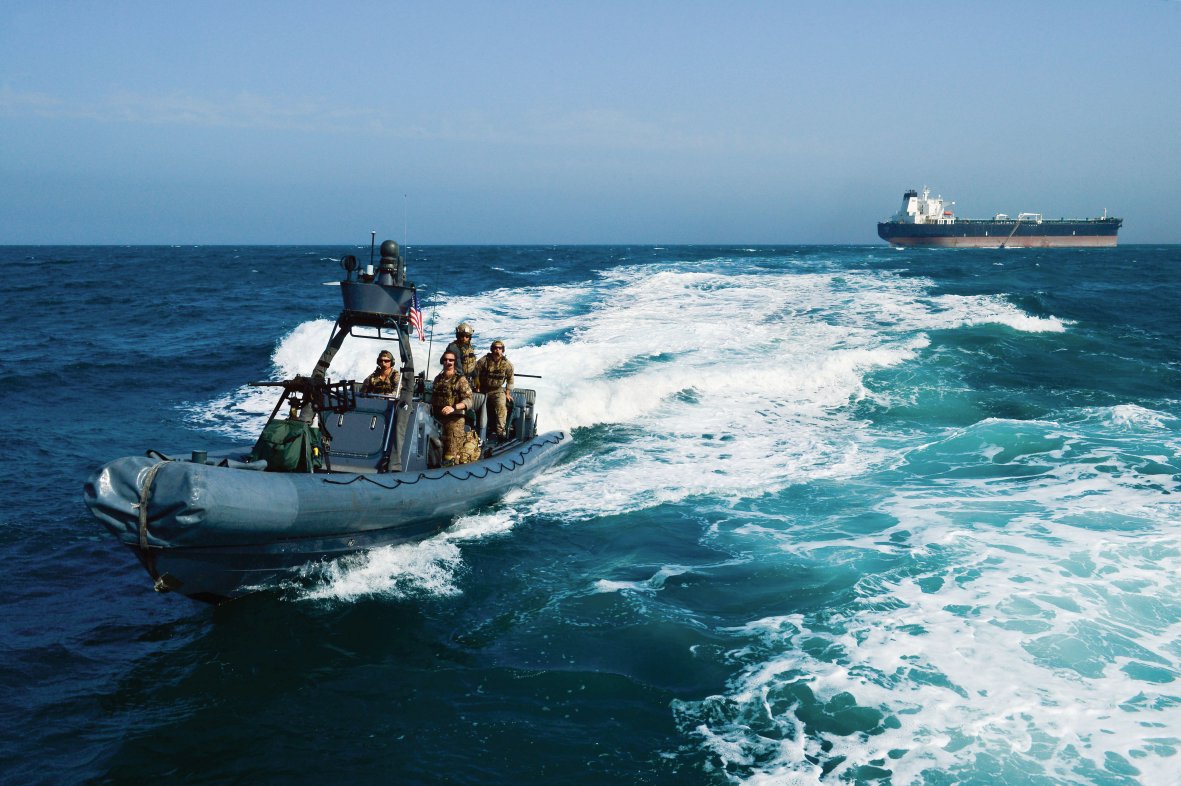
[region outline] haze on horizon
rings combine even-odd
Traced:
[[[931,186],[967,218],[1033,210],[1051,218],[1109,214],[1125,218],[1120,243],[1181,243],[1176,217],[1181,191],[1181,2],[1162,0],[916,4],[757,2],[432,3],[386,2],[79,2],[0,0],[0,244],[283,243],[368,243],[369,230],[413,244],[652,243],[878,243],[874,224],[894,212],[905,189]]]

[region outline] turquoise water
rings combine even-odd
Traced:
[[[270,591],[216,609],[152,592],[147,575],[83,508],[80,485],[102,461],[152,448],[172,453],[253,441],[275,400],[246,382],[310,372],[338,309],[337,258],[369,247],[5,248],[1,372],[9,446],[0,459],[0,551],[8,578],[0,626],[0,724],[0,779],[23,783],[175,783],[734,784],[1174,784],[1181,745],[1181,455],[1178,246],[1072,250],[895,250],[883,247],[411,247],[408,261],[438,331],[419,359],[438,355],[457,321],[473,322],[480,346],[502,338],[518,371],[536,375],[540,427],[571,429],[576,445],[565,463],[495,506],[465,514],[437,538],[315,567]],[[333,375],[359,377],[370,370],[373,347],[360,341],[340,353]]]

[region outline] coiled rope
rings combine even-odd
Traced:
[[[138,527],[139,545],[145,566],[154,581],[154,589],[159,592],[168,592],[168,587],[162,580],[156,568],[154,553],[149,549],[148,540],[148,508],[151,497],[152,487],[156,474],[169,461],[160,461],[149,468],[145,476],[143,485],[140,490],[138,509]]]

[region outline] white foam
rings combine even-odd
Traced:
[[[1166,422],[1175,419],[1137,405],[1118,405],[1103,411],[1107,415],[1111,427],[1123,430],[1141,430],[1145,429],[1162,430],[1166,429]]]
[[[323,563],[309,565],[302,571],[301,580],[287,586],[298,598],[306,600],[328,600],[348,602],[364,597],[378,596],[396,598],[456,595],[459,591],[457,581],[464,569],[460,551],[463,543],[497,537],[510,531],[520,518],[510,507],[458,517],[452,526],[435,536],[421,542],[378,548]]]
[[[1091,782],[1086,774],[1133,766],[1137,784],[1169,783],[1175,778],[1181,711],[1176,683],[1181,671],[1181,541],[1178,473],[1145,474],[1145,455],[1181,455],[1176,433],[1107,432],[1101,424],[1131,419],[1155,428],[1160,415],[1120,406],[1055,422],[988,421],[919,448],[924,463],[987,467],[999,461],[1043,471],[1019,480],[981,473],[898,485],[879,510],[899,523],[882,531],[840,542],[841,548],[904,555],[898,573],[875,574],[858,583],[859,600],[838,614],[765,618],[735,632],[762,641],[755,657],[747,647],[733,654],[748,663],[724,696],[676,708],[726,770],[745,783],[765,783],[781,777],[817,778],[816,762],[844,759],[825,778],[837,782],[871,760],[892,771],[893,783],[922,783],[925,769],[973,781],[977,764],[991,756],[1055,782]],[[802,681],[823,702],[845,694],[895,720],[867,734],[806,734],[793,706],[775,698]],[[797,539],[784,549],[794,559],[807,560],[812,550],[833,547]],[[789,744],[776,748],[757,728],[772,728]],[[746,528],[739,537],[769,537],[757,528]]]
[[[579,299],[562,291],[558,308],[545,303],[540,311],[552,314],[555,322],[533,326],[541,335],[573,328],[569,341],[520,346],[509,353],[518,367],[540,372],[538,407],[542,427],[575,428],[624,423],[631,427],[628,442],[577,462],[565,472],[543,478],[532,511],[574,519],[633,510],[704,494],[734,498],[767,493],[805,479],[855,472],[874,458],[859,436],[862,426],[848,415],[848,404],[871,395],[862,382],[868,372],[909,361],[928,342],[919,332],[896,338],[873,327],[885,295],[847,325],[830,324],[847,303],[834,304],[832,287],[851,290],[848,280],[829,275],[767,276],[624,268],[600,282],[584,285]],[[627,305],[598,308],[571,321],[563,311],[590,298]],[[897,287],[899,300],[912,299],[914,284],[892,278],[886,288]]]
[[[636,592],[651,594],[657,592],[662,589],[669,578],[673,578],[700,569],[700,566],[667,565],[661,567],[651,576],[645,580],[627,581],[600,579],[594,583],[594,593]]]
[[[1021,332],[1065,332],[1068,325],[1074,323],[1054,317],[1037,317],[1026,314],[1001,296],[958,296],[946,295],[934,299],[935,304],[944,310],[944,314],[948,317],[945,327],[957,327],[965,325],[998,324],[1007,326]]]
[[[437,537],[422,542],[378,548],[323,563],[315,563],[304,568],[301,582],[293,588],[297,597],[307,600],[353,601],[364,597],[379,596],[397,598],[453,595],[459,593],[455,581],[463,565],[458,546],[445,538]]]

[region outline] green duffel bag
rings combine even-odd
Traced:
[[[250,461],[266,460],[268,472],[310,472],[314,469],[322,467],[320,434],[319,430],[300,420],[273,420],[267,424],[250,455]]]

